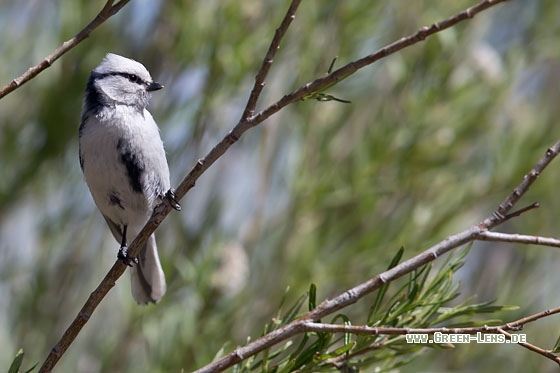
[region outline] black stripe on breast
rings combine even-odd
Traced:
[[[129,144],[122,139],[118,139],[117,148],[121,155],[121,162],[125,165],[130,184],[134,192],[142,193],[143,189],[141,181],[142,176],[145,170],[145,166],[144,162],[138,153],[133,152]]]

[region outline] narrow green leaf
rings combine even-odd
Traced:
[[[20,349],[17,353],[8,370],[8,373],[18,373],[20,368],[23,361],[24,354],[23,349]]]
[[[329,353],[318,355],[315,359],[317,362],[326,360],[332,358],[334,358],[346,353],[351,350],[354,346],[356,342],[351,342],[349,343],[344,345],[340,347]]]
[[[404,251],[404,247],[401,246],[393,258],[388,268],[387,268],[388,270],[393,268],[394,267],[399,263],[402,258]]]
[[[317,288],[315,284],[313,283],[311,283],[309,290],[309,303],[308,301],[309,307],[309,311],[311,311],[315,309],[316,307],[316,298]]]
[[[300,343],[296,349],[290,356],[289,360],[293,360],[295,362],[296,357],[302,352],[309,339],[309,334],[307,333],[305,333]]]
[[[333,319],[331,323],[334,324],[336,323],[337,319],[339,319],[339,318],[343,320],[344,325],[350,326],[352,325],[351,321],[348,316],[347,316],[343,314],[337,314]],[[351,333],[345,333],[344,336],[344,344],[349,344],[352,336]]]
[[[373,305],[370,309],[368,316],[368,324],[371,325],[373,316],[376,315],[382,302],[389,287],[389,282],[380,288],[377,293],[376,299]],[[399,263],[402,258],[404,251],[404,247],[401,246],[393,258],[389,265],[388,269],[395,267]]]
[[[414,281],[410,281],[412,282],[409,282],[409,290],[407,293],[407,297],[409,301],[414,301],[412,300],[416,299],[420,289],[418,283]]]
[[[289,310],[287,311],[282,320],[281,325],[284,325],[292,321],[296,318],[299,313],[300,310],[308,295],[309,294],[303,294]]]
[[[338,98],[332,95],[320,92],[313,92],[303,97],[302,100],[314,99],[320,102],[331,101],[335,101],[343,103],[351,103],[351,101]]]
[[[338,58],[338,56],[335,56],[331,62],[331,63],[328,70],[327,74],[330,74],[332,71],[334,67],[334,65],[335,63]]]
[[[31,368],[24,372],[25,373],[30,373],[36,368],[39,363],[35,363],[37,364],[34,364]]]
[[[553,347],[550,351],[552,353],[556,353],[560,352],[560,335],[556,341],[555,345]]]

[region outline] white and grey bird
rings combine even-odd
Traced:
[[[79,131],[79,154],[80,164],[92,196],[115,238],[121,245],[118,255],[119,259],[131,267],[131,288],[134,299],[140,304],[160,301],[166,290],[166,282],[159,258],[154,234],[150,237],[135,259],[127,255],[127,243],[135,238],[150,217],[155,206],[166,197],[175,209],[180,209],[170,185],[169,169],[158,127],[150,113],[146,108],[150,98],[150,92],[164,88],[161,84],[153,81],[147,69],[137,61],[113,54],[107,54],[103,61],[92,71],[87,83]]]

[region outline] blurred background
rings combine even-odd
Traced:
[[[288,286],[287,303],[295,301],[314,282],[318,287],[318,301],[331,297],[385,269],[399,247],[404,246],[406,259],[489,215],[560,135],[558,98],[560,91],[560,1],[512,0],[373,65],[326,91],[351,103],[305,101],[293,104],[246,134],[201,179],[182,202],[183,212],[171,214],[156,233],[169,291],[158,306],[138,307],[131,297],[128,273],[120,279],[60,362],[57,371],[102,372],[189,371],[208,363],[222,347],[226,350],[256,338],[274,315]],[[114,262],[118,246],[93,203],[78,164],[77,134],[84,89],[89,73],[109,51],[141,61],[166,88],[154,94],[149,108],[161,128],[174,185],[237,123],[269,43],[290,2],[286,1],[175,1],[135,0],[36,78],[0,101],[0,367],[7,367],[20,347],[26,352],[23,369],[42,361]],[[333,58],[337,56],[336,69],[424,26],[445,19],[476,1],[303,1],[276,57],[259,104],[261,109],[298,87],[325,74]],[[506,322],[559,305],[558,269],[560,256],[556,248],[477,242],[458,275],[462,297],[520,306],[519,310],[494,315]],[[2,87],[83,28],[103,6],[103,1],[69,0],[32,0],[24,2],[0,0],[0,83]],[[437,371],[469,372],[552,371],[554,363],[521,347],[506,345],[478,345],[473,343],[450,350],[427,350],[404,372]],[[537,181],[519,207],[538,201],[542,207],[509,222],[500,231],[559,237],[558,164],[556,160]],[[526,326],[529,342],[552,349],[560,330],[557,316]],[[353,307],[354,325],[369,306],[366,299]]]

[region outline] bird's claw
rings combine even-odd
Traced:
[[[124,264],[130,267],[133,267],[133,263],[138,265],[138,258],[129,256],[127,252],[128,249],[127,246],[121,246],[118,252],[117,258]]]
[[[181,211],[181,206],[176,199],[175,190],[172,188],[167,191],[165,196],[168,202],[173,209],[177,211]]]

